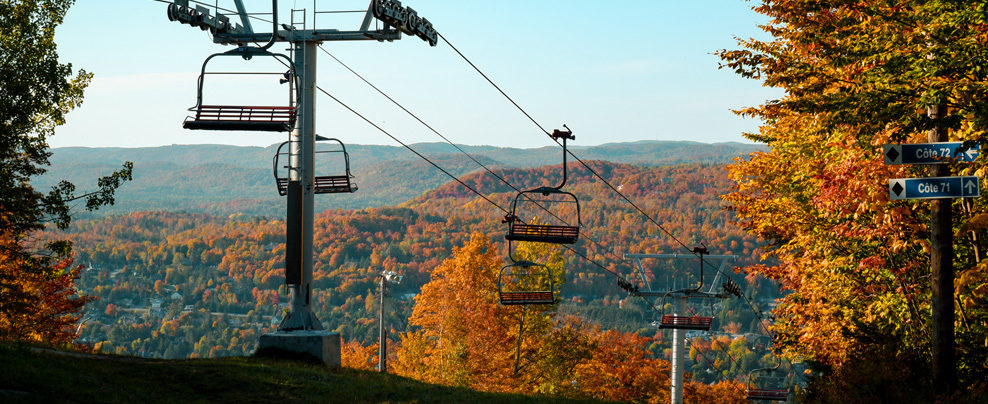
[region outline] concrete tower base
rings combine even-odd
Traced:
[[[300,330],[296,331],[277,331],[260,336],[258,351],[278,350],[297,354],[308,355],[327,365],[337,367],[341,366],[341,340],[340,333],[321,330]]]

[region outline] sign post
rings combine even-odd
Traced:
[[[978,149],[964,147],[962,142],[948,142],[948,128],[938,125],[928,132],[929,143],[883,145],[883,157],[886,165],[916,164],[930,165],[930,178],[890,179],[888,183],[891,200],[914,199],[930,199],[930,247],[932,324],[931,335],[933,383],[937,395],[951,392],[957,381],[954,333],[954,289],[952,211],[952,198],[971,198],[980,196],[979,190],[980,186],[978,177],[950,177],[950,166],[946,163],[957,162],[974,162],[980,154]],[[947,107],[943,105],[930,105],[927,111],[928,117],[935,121],[947,115]]]

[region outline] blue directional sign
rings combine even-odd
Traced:
[[[980,196],[979,178],[975,176],[962,176],[960,177],[934,177],[924,178],[890,179],[888,183],[891,200],[912,199],[962,198],[971,198]]]
[[[884,161],[886,165],[917,164],[943,164],[954,160],[964,162],[973,162],[978,156],[980,152],[977,145],[967,149],[962,148],[962,142],[937,142],[933,143],[897,144],[884,145]]]

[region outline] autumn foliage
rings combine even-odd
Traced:
[[[67,258],[58,259],[50,266],[41,265],[31,257],[22,255],[18,246],[8,237],[3,237],[7,232],[3,230],[0,234],[0,298],[0,339],[26,341],[60,345],[70,345],[77,337],[76,321],[80,318],[82,307],[93,298],[77,296],[74,287],[74,281],[78,276],[80,268],[72,265],[72,260]]]
[[[82,103],[84,91],[93,75],[81,70],[74,75],[72,65],[59,61],[53,33],[74,1],[70,0],[28,0],[0,3],[0,58],[0,78],[3,82],[0,92],[0,225],[0,338],[68,345],[76,337],[74,324],[82,307],[90,298],[77,296],[73,285],[80,269],[72,267],[71,243],[61,239],[45,239],[39,235],[49,224],[63,230],[71,224],[73,201],[83,202],[86,209],[91,211],[114,203],[114,192],[122,183],[131,179],[132,163],[126,162],[122,170],[98,179],[94,191],[77,196],[74,183],[61,181],[46,193],[34,188],[32,181],[47,171],[51,154],[46,140],[65,119],[65,115]]]
[[[433,383],[468,387],[481,390],[656,403],[668,402],[669,362],[654,357],[646,348],[651,339],[629,333],[605,331],[575,316],[556,316],[553,306],[502,306],[497,301],[497,278],[504,261],[498,249],[484,236],[475,233],[464,247],[454,249],[453,255],[437,267],[417,298],[410,323],[415,329],[401,335],[401,342],[392,362],[394,373]],[[738,390],[697,386],[690,390],[691,399],[707,402],[741,402]],[[521,248],[521,254],[552,256],[546,247]],[[550,265],[557,274],[563,269],[558,264]],[[522,317],[525,325],[520,337],[518,331]]]
[[[815,369],[806,399],[811,402],[932,402],[930,362],[931,352],[930,207],[926,201],[889,199],[888,179],[928,176],[925,167],[884,165],[883,144],[927,142],[930,129],[947,130],[951,141],[963,141],[970,146],[986,143],[988,60],[982,51],[987,44],[984,4],[931,1],[901,2],[861,1],[856,2],[764,1],[753,8],[770,19],[764,27],[771,40],[741,40],[742,50],[721,51],[724,66],[786,92],[782,98],[740,110],[740,114],[764,120],[765,124],[748,138],[769,145],[770,151],[753,154],[730,167],[731,178],[738,186],[726,196],[742,227],[770,243],[765,255],[778,261],[747,266],[746,270],[772,278],[791,291],[773,312],[776,349],[791,359],[805,358]],[[953,201],[954,220],[953,261],[958,277],[954,290],[956,335],[945,336],[956,339],[960,390],[984,397],[983,381],[988,371],[988,354],[983,339],[988,321],[984,241],[986,203],[979,199]],[[984,158],[972,164],[950,163],[952,173],[984,177]],[[935,118],[926,113],[931,105],[947,105],[947,113]]]

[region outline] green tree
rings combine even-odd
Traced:
[[[44,324],[40,312],[31,309],[47,298],[60,300],[58,312],[44,314],[47,319],[72,319],[87,299],[75,296],[72,280],[74,272],[68,265],[72,244],[66,240],[41,240],[36,236],[49,222],[64,230],[71,222],[71,201],[83,200],[87,209],[92,210],[114,202],[114,192],[123,182],[131,179],[132,164],[127,162],[121,170],[99,179],[95,191],[76,196],[74,184],[62,181],[45,195],[31,185],[32,178],[45,173],[51,154],[46,140],[63,123],[67,113],[81,104],[84,90],[93,76],[83,70],[73,76],[72,65],[58,62],[54,33],[73,1],[69,0],[0,1],[0,161],[0,237],[0,254],[5,265],[0,277],[0,338],[21,338],[71,342],[71,333],[39,333],[23,328],[25,324]],[[58,293],[45,293],[46,283],[57,284]],[[62,328],[71,326],[71,321],[59,323]]]
[[[759,131],[746,137],[769,145],[770,150],[739,161],[729,169],[737,190],[726,196],[744,229],[771,242],[766,254],[778,259],[778,266],[748,266],[748,272],[764,274],[792,290],[775,309],[776,348],[792,357],[805,357],[827,376],[810,388],[810,401],[875,402],[931,401],[928,362],[930,355],[929,205],[921,201],[889,201],[887,179],[927,175],[920,168],[883,165],[882,144],[926,141],[929,129],[947,129],[951,140],[988,144],[988,70],[986,5],[954,1],[764,1],[753,8],[771,19],[764,27],[771,40],[742,40],[743,49],[720,52],[725,67],[785,91],[783,98],[737,112],[766,122]],[[954,262],[961,275],[955,293],[960,309],[956,327],[962,384],[975,394],[988,369],[988,352],[978,338],[988,317],[984,295],[986,265],[979,261],[986,203],[957,201],[955,205],[957,233]],[[954,173],[984,176],[984,159],[967,166],[951,164]],[[861,365],[885,362],[920,365],[903,369]],[[928,106],[947,106],[947,112],[934,119],[927,115]],[[883,385],[882,389],[854,395],[862,384]]]

